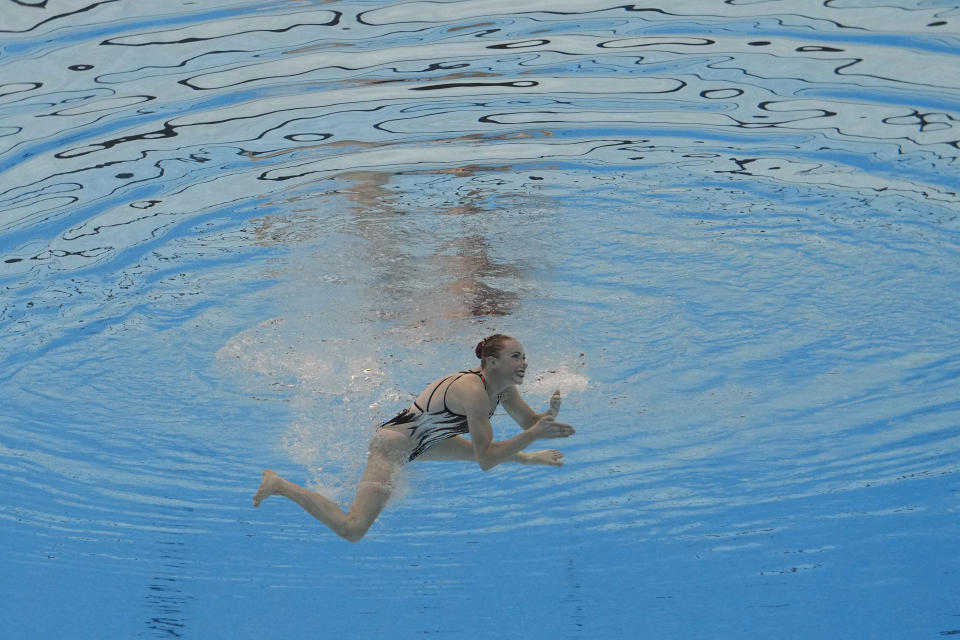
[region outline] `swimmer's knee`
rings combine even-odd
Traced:
[[[392,492],[393,488],[393,484],[392,479],[387,481],[361,480],[358,484],[358,490],[373,491],[380,494],[386,494],[387,499]]]
[[[367,522],[359,521],[353,518],[348,517],[341,531],[337,532],[339,536],[348,541],[353,542],[358,542],[364,537],[373,522]]]
[[[341,535],[342,538],[350,542],[355,543],[359,542],[364,536],[366,532],[362,532],[358,533],[354,533],[346,534]]]

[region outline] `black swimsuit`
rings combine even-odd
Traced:
[[[380,426],[380,428],[392,428],[403,427],[414,442],[414,448],[407,460],[412,461],[436,443],[449,438],[469,433],[467,417],[450,411],[446,403],[446,395],[451,385],[465,375],[472,374],[479,376],[484,383],[483,375],[474,371],[463,371],[448,376],[439,381],[429,395],[425,408],[420,407],[416,402],[410,407]],[[441,386],[444,387],[442,399],[442,408],[430,410],[431,403]],[[501,395],[497,396],[496,402],[490,413],[491,418],[500,402]]]

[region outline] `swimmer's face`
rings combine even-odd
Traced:
[[[505,343],[497,358],[497,369],[503,376],[508,378],[514,384],[522,384],[524,379],[527,366],[525,353],[522,345],[517,341],[511,339]]]

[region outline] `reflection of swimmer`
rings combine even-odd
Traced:
[[[346,513],[336,504],[323,496],[283,479],[271,470],[264,471],[261,484],[253,499],[255,507],[270,495],[280,495],[291,499],[343,538],[354,542],[362,538],[385,505],[391,493],[395,478],[407,462],[415,460],[451,460],[476,461],[484,471],[506,461],[534,465],[562,466],[562,454],[555,449],[525,453],[524,449],[536,440],[568,437],[575,432],[572,426],[555,421],[561,404],[559,392],[554,393],[547,412],[536,414],[521,397],[516,385],[521,384],[526,370],[526,360],[523,348],[514,338],[498,334],[487,338],[477,345],[476,352],[481,361],[479,366],[447,376],[432,383],[418,396],[413,405],[380,427],[371,440],[367,464],[353,503]],[[506,440],[494,442],[490,418],[498,404],[502,404],[512,418],[523,428],[522,432]],[[470,434],[469,440],[460,436]]]

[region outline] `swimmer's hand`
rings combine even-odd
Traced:
[[[556,418],[559,412],[561,404],[561,398],[560,391],[556,390],[552,396],[550,400],[550,405],[547,413],[551,415]]]
[[[537,439],[543,439],[562,438],[569,437],[575,433],[575,429],[568,424],[557,422],[552,414],[548,413],[539,419],[530,429]]]

